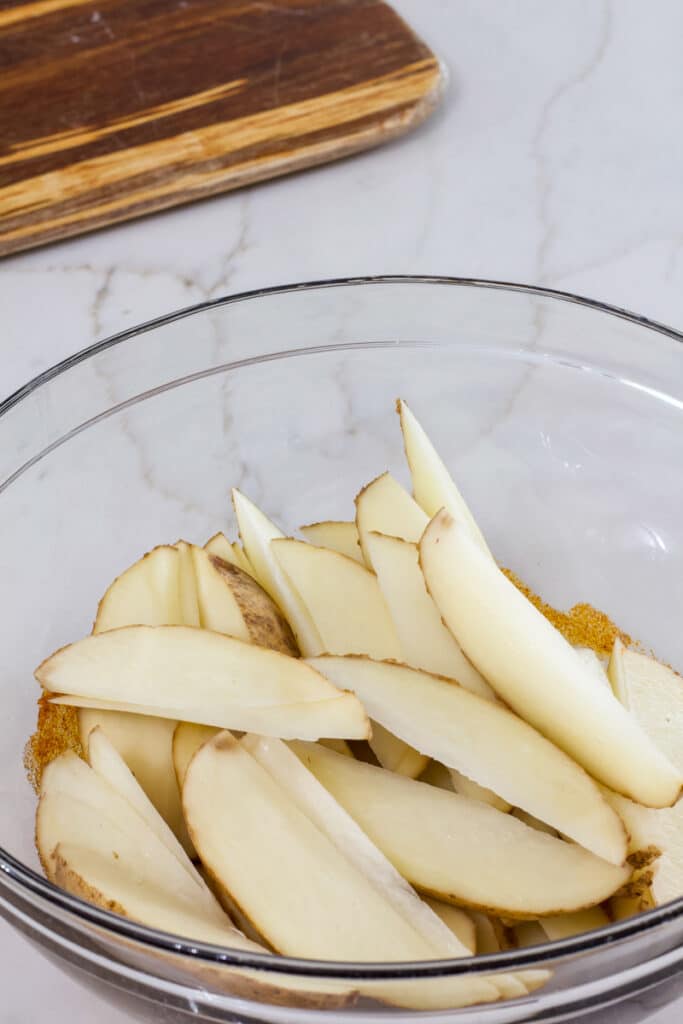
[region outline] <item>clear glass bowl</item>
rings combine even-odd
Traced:
[[[419,1019],[496,1024],[574,1019],[616,1003],[619,1024],[640,1019],[679,993],[683,899],[614,927],[560,943],[466,961],[406,965],[341,964],[258,957],[188,943],[103,912],[54,888],[40,876],[33,846],[34,795],[23,774],[22,751],[35,720],[34,666],[55,647],[89,632],[98,598],[116,573],[155,544],[181,536],[201,543],[216,530],[233,528],[227,488],[236,483],[288,529],[316,519],[351,516],[351,498],[363,483],[386,468],[405,478],[394,400],[399,394],[409,400],[454,470],[498,558],[558,607],[588,599],[668,662],[683,667],[683,352],[682,335],[616,309],[544,290],[481,281],[389,278],[317,283],[234,296],[166,317],[93,346],[40,376],[0,406],[0,654],[2,662],[0,849],[0,912],[80,980],[143,1017],[337,1024],[417,1016],[414,1010],[390,1008],[370,997],[388,988],[403,1005],[443,1005]],[[491,973],[541,967],[552,972],[546,985],[524,999],[450,1010],[451,992]]]

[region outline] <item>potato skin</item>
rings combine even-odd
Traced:
[[[229,587],[239,607],[253,643],[295,657],[299,657],[299,651],[292,630],[279,609],[261,586],[248,573],[216,556],[211,555],[211,562]]]

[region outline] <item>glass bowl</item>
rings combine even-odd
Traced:
[[[35,721],[34,666],[55,648],[90,631],[97,600],[114,576],[152,546],[180,536],[200,543],[217,530],[233,528],[227,488],[237,484],[288,530],[317,519],[350,517],[352,495],[384,468],[405,479],[399,430],[392,408],[397,395],[406,397],[452,467],[500,562],[514,570],[556,607],[587,599],[673,666],[683,667],[683,347],[681,334],[619,310],[561,293],[501,283],[440,278],[366,278],[283,287],[231,297],[173,314],[95,345],[41,375],[0,405],[0,653],[2,661],[0,848],[0,911],[37,946],[90,987],[144,1019],[333,1023],[409,1019],[497,1024],[582,1018],[612,1004],[619,1024],[639,1020],[680,993],[683,899],[603,930],[558,943],[478,958],[417,964],[338,964],[256,956],[205,946],[153,931],[73,898],[41,878],[33,845],[34,796],[22,768],[22,750]],[[547,983],[525,998],[455,1009],[456,997],[481,977],[515,969],[547,969]],[[374,997],[389,990],[402,1008],[388,1006]]]

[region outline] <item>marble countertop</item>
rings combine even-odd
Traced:
[[[395,0],[395,5],[445,60],[451,77],[442,108],[412,136],[347,161],[9,259],[0,266],[0,398],[54,362],[104,336],[161,313],[228,292],[296,280],[375,273],[435,273],[514,280],[570,290],[622,306],[683,329],[683,134],[679,129],[683,89],[679,42],[683,36],[683,6],[675,0],[646,4],[636,0],[525,0],[509,5],[490,0]],[[41,959],[17,936],[0,923],[3,987],[0,1024],[29,1024],[50,1004],[53,1021],[117,1023],[125,1017],[99,1004]],[[674,1024],[681,1014],[680,1004],[651,1018],[653,1024]]]

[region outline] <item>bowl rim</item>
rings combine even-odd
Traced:
[[[409,962],[337,962],[254,953],[185,939],[151,928],[98,907],[63,891],[0,847],[0,895],[4,889],[22,892],[33,902],[41,901],[84,922],[156,950],[215,964],[254,968],[267,973],[350,981],[377,980],[406,980],[486,973],[491,971],[527,968],[573,955],[597,951],[615,943],[642,935],[683,917],[683,898],[588,933],[532,947],[467,958]],[[439,285],[526,294],[579,306],[622,319],[683,344],[683,332],[610,303],[556,289],[500,280],[436,275],[385,274],[315,280],[252,289],[193,304],[120,331],[78,351],[41,372],[0,402],[0,418],[46,383],[92,357],[131,338],[193,315],[223,306],[280,294],[375,285]]]

